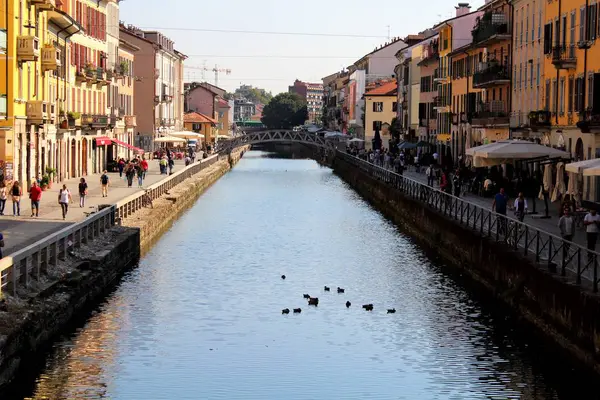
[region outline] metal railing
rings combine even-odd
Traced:
[[[52,266],[56,266],[60,260],[65,260],[70,248],[78,248],[89,241],[93,240],[115,225],[120,223],[121,219],[131,215],[145,206],[144,198],[147,194],[151,200],[157,199],[177,185],[206,168],[223,159],[228,159],[229,154],[225,152],[216,154],[193,164],[175,173],[162,181],[148,187],[146,191],[131,196],[120,201],[113,205],[105,206],[97,212],[91,214],[84,220],[71,225],[9,255],[0,260],[0,294],[6,293],[15,296],[19,288],[26,288],[34,280],[39,280],[41,276],[45,275]]]
[[[499,214],[421,183],[338,150],[335,155],[377,179],[401,191],[405,196],[420,201],[443,215],[476,232],[481,236],[498,243],[504,244],[507,249],[520,252],[525,256],[530,257],[537,263],[548,268],[549,272],[556,272],[579,285],[583,283],[590,283],[594,292],[598,292],[599,279],[598,274],[598,252],[590,251],[585,247],[507,216]]]

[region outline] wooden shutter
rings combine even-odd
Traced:
[[[568,112],[572,112],[573,110],[574,86],[574,81],[573,79],[569,79],[568,82]]]
[[[599,115],[600,113],[600,73],[595,73],[593,77],[593,91],[592,98],[593,96],[592,109],[592,114],[595,115]]]
[[[551,50],[552,32],[552,24],[546,24],[544,27],[544,54],[550,54]]]

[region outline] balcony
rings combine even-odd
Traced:
[[[44,46],[41,51],[41,56],[42,60],[41,63],[41,67],[43,72],[51,70],[55,70],[61,66],[61,50],[56,48],[53,46]]]
[[[439,48],[438,41],[434,39],[431,43],[424,47],[421,61],[419,61],[417,65],[421,66],[427,64],[432,61],[435,61],[439,59]]]
[[[48,110],[49,106],[47,102],[41,101],[28,101],[26,105],[26,109],[27,121],[29,123],[36,124],[45,123],[49,118]]]
[[[30,0],[30,4],[34,6],[39,10],[53,10],[56,5],[56,4],[55,0]]]
[[[482,104],[479,108],[479,110],[474,113],[472,121],[472,126],[476,127],[501,126],[508,126],[510,121],[509,115],[504,101],[495,100]]]
[[[155,104],[159,104],[161,101],[161,97],[157,95],[154,98],[154,102]]]
[[[95,115],[86,114],[82,115],[82,126],[88,125],[89,126],[93,128],[104,128],[108,126],[109,124],[109,117],[105,115]]]
[[[172,102],[173,96],[169,95],[166,95],[166,94],[162,96],[163,100],[163,102],[170,102],[168,103]]]
[[[84,71],[84,75],[86,79],[86,80],[89,84],[96,83],[97,79],[97,68],[91,65],[89,65],[85,67]]]
[[[128,128],[137,126],[136,120],[136,116],[132,115],[129,115],[124,117],[125,122],[125,126]]]
[[[576,125],[580,129],[582,133],[591,133],[596,134],[600,133],[600,113],[598,109],[594,110],[589,108],[583,112],[579,112],[579,120]]]
[[[490,62],[488,63],[483,63],[483,68],[480,67],[479,71],[474,74],[473,79],[473,88],[487,88],[499,85],[510,84],[510,73],[509,68],[496,62]]]
[[[557,69],[576,69],[576,62],[575,45],[570,45],[568,46],[557,46],[552,48],[552,62]]]
[[[111,81],[107,78],[107,74],[106,71],[102,68],[98,67],[95,71],[95,81],[96,83],[99,87],[108,85]]]
[[[534,111],[530,112],[528,116],[529,124],[530,128],[534,131],[542,130],[546,130],[550,129],[551,125],[551,113],[548,111],[541,110],[539,111]]]
[[[54,104],[49,104],[49,116],[51,123],[56,123],[56,105]]]
[[[17,57],[19,62],[33,61],[37,61],[40,55],[39,38],[35,36],[19,36],[17,39]]]
[[[450,79],[450,77],[448,74],[444,73],[444,74],[439,73],[441,74],[434,75],[434,79],[433,79],[435,83],[441,83],[439,84],[449,83]]]
[[[453,113],[451,115],[451,121],[452,125],[458,125],[459,123],[459,114]]]
[[[84,70],[82,69],[78,69],[76,72],[75,76],[76,82],[80,83],[85,82],[88,80]]]
[[[449,111],[450,103],[449,104],[450,99],[449,97],[439,96],[438,96],[434,98],[434,109],[435,109],[439,112],[445,112]]]
[[[486,13],[472,31],[473,44],[484,45],[489,45],[511,39],[511,34],[507,20],[507,18],[504,14],[498,13]]]

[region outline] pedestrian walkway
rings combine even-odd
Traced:
[[[88,194],[86,198],[85,207],[80,207],[79,202],[78,185],[81,178],[74,178],[58,183],[53,183],[52,188],[42,192],[39,217],[31,217],[31,207],[28,193],[24,193],[21,202],[21,217],[12,217],[12,203],[9,197],[6,203],[5,216],[0,216],[0,232],[4,235],[5,247],[2,252],[7,255],[21,248],[29,245],[68,225],[81,221],[86,217],[86,213],[94,212],[100,204],[113,204],[122,199],[143,190],[139,188],[135,178],[132,188],[128,188],[126,180],[119,177],[119,173],[108,173],[110,179],[108,197],[102,198],[100,178],[101,174],[94,174],[84,177],[88,186]],[[152,159],[149,163],[149,170],[143,184],[143,188],[165,179],[168,175],[160,175],[158,161]],[[74,200],[69,206],[67,217],[63,220],[61,207],[58,202],[58,194],[64,183],[71,192]],[[184,162],[179,160],[175,162],[174,172],[184,167]]]
[[[556,235],[560,237],[560,231],[558,227],[559,214],[558,213],[559,207],[558,203],[549,203],[549,214],[551,218],[547,219],[542,219],[538,217],[544,215],[545,207],[543,201],[536,199],[536,208],[537,214],[533,215],[529,214],[525,217],[524,223],[546,232]],[[486,198],[468,193],[460,197],[466,200],[485,209],[491,209],[494,198]],[[425,173],[419,173],[412,171],[406,171],[402,174],[408,178],[415,180],[426,185],[427,179]],[[584,247],[586,246],[586,235],[584,229],[578,228],[572,241]],[[533,204],[531,204],[531,199],[527,198],[529,211],[530,213],[533,209]],[[514,199],[508,203],[512,205]],[[437,187],[437,183],[434,185]]]

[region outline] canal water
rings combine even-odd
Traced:
[[[55,343],[36,379],[20,386],[23,392],[13,398],[61,399],[262,399],[310,400],[325,399],[546,399],[589,398],[585,379],[512,319],[479,295],[471,294],[459,277],[449,276],[446,267],[433,259],[371,207],[329,170],[311,161],[272,158],[261,152],[248,152],[241,162],[202,196],[197,203],[164,236],[81,327]],[[304,294],[320,297],[319,307],[308,307]],[[282,308],[302,308],[301,314],[281,315]],[[375,305],[371,313],[360,308],[367,302]],[[337,286],[345,288],[345,294],[336,293]],[[396,308],[396,314],[387,314],[387,308]]]

